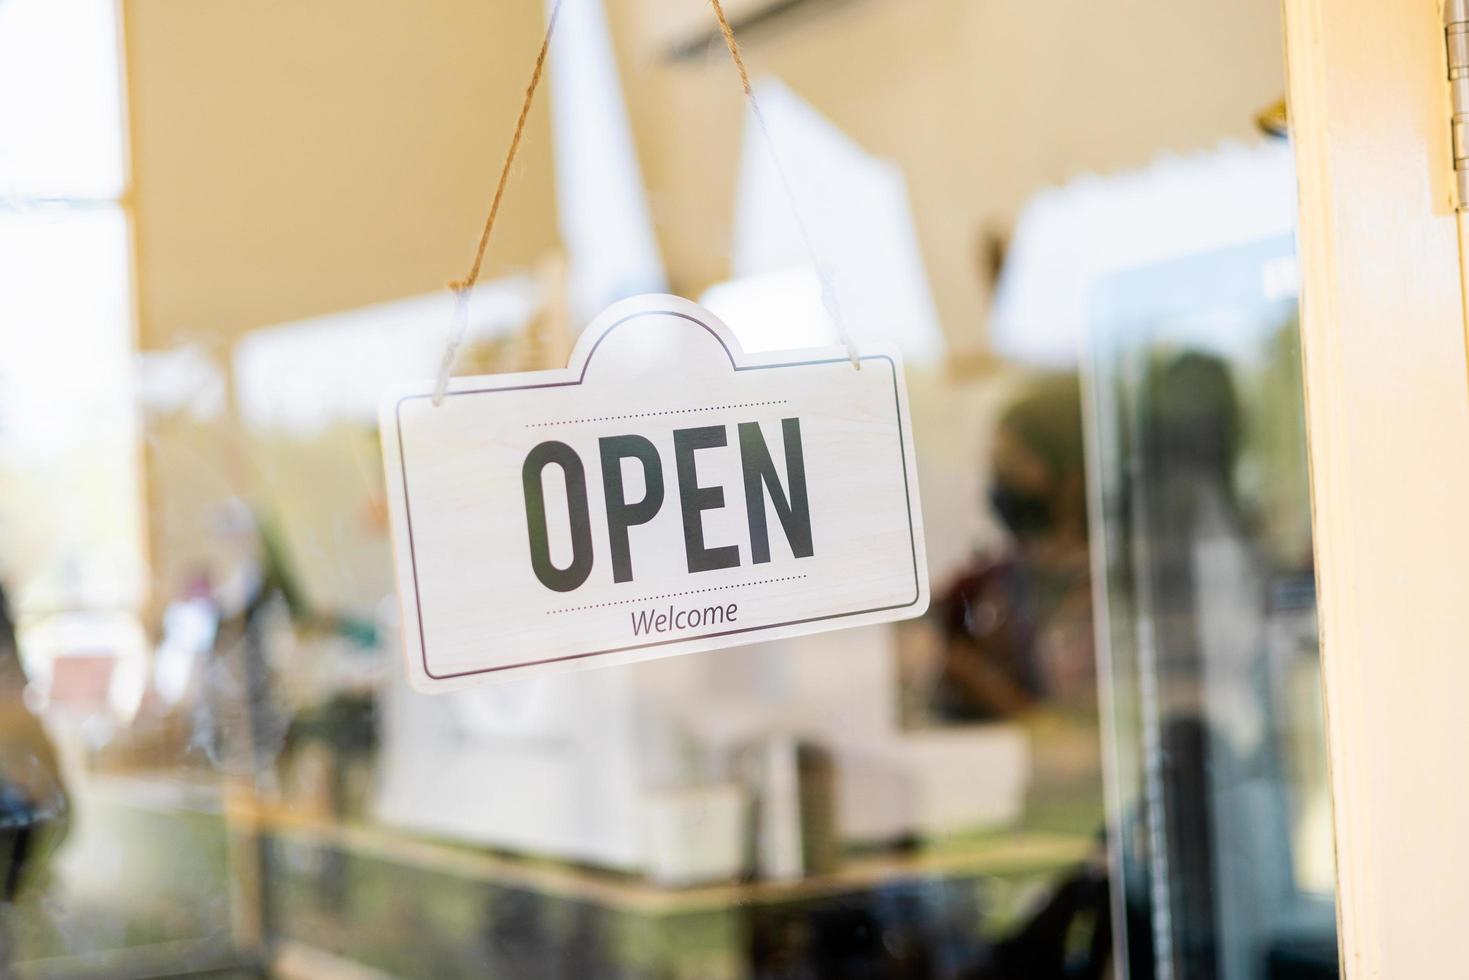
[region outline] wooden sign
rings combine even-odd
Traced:
[[[415,687],[429,692],[577,667],[621,663],[918,616],[930,599],[904,376],[896,348],[863,346],[858,370],[843,347],[746,355],[728,328],[700,306],[672,296],[645,296],[616,304],[582,333],[565,370],[456,379],[436,407],[428,383],[391,394],[382,404],[381,425],[408,670]]]

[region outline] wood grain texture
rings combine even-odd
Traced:
[[[615,305],[586,330],[563,370],[458,379],[437,408],[421,387],[412,384],[383,400],[381,424],[409,677],[425,691],[548,672],[699,651],[917,616],[928,606],[928,584],[913,444],[900,357],[894,348],[864,347],[859,371],[842,348],[746,355],[724,325],[702,308],[675,297],[642,297]]]
[[[1285,0],[1292,128],[1299,170],[1303,291],[1303,338],[1328,736],[1335,814],[1341,941],[1345,974],[1352,979],[1463,976],[1456,938],[1469,914],[1464,872],[1469,866],[1469,792],[1463,762],[1469,749],[1469,636],[1464,613],[1469,600],[1469,405],[1458,229],[1451,208],[1444,48],[1438,8],[1431,0]]]

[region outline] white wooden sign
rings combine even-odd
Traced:
[[[929,589],[904,377],[896,348],[864,345],[857,370],[843,347],[746,355],[729,329],[705,309],[674,296],[645,296],[612,306],[583,333],[565,370],[456,379],[437,408],[428,383],[394,392],[382,402],[381,426],[408,671],[415,686],[428,692],[582,666],[614,664],[918,616],[928,607]]]

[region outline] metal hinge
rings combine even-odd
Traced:
[[[1463,211],[1469,210],[1469,0],[1446,0],[1443,14],[1452,110],[1452,145],[1457,193],[1457,210]]]

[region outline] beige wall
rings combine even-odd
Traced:
[[[135,192],[142,338],[146,346],[164,346],[188,337],[234,335],[252,327],[431,290],[464,273],[540,38],[540,12],[532,0],[124,0]],[[533,117],[487,268],[527,265],[556,241],[549,127],[543,102]]]
[[[744,47],[753,74],[777,75],[870,152],[896,160],[905,172],[940,316],[952,345],[963,350],[982,344],[986,292],[976,245],[984,229],[1007,229],[1028,194],[1077,174],[1134,167],[1160,153],[1209,147],[1226,137],[1255,139],[1254,113],[1284,93],[1284,63],[1278,0],[1128,0],[1043,4],[1018,0],[853,0],[825,15],[789,18],[789,26],[750,35]],[[688,0],[612,0],[625,43],[625,81],[674,286],[692,293],[725,274],[741,107],[733,69],[721,48],[699,61],[668,65],[651,39]]]
[[[186,337],[232,335],[251,327],[437,288],[464,269],[541,32],[539,0],[257,0],[125,0],[143,340],[154,347]],[[1252,138],[1252,113],[1284,92],[1283,61],[1276,0],[1111,0],[1103,3],[1039,4],[1014,0],[852,0],[844,7],[749,36],[745,47],[754,72],[779,76],[868,150],[898,161],[906,172],[940,313],[956,346],[977,345],[984,313],[975,242],[986,227],[1006,227],[1028,193],[1076,174],[1139,165],[1160,151],[1202,148],[1228,136]],[[725,275],[741,105],[734,75],[721,49],[693,62],[668,63],[659,34],[701,0],[607,0],[619,45],[625,86],[663,250],[676,288],[692,293]],[[537,106],[490,256],[490,270],[527,265],[556,241],[547,96]]]

